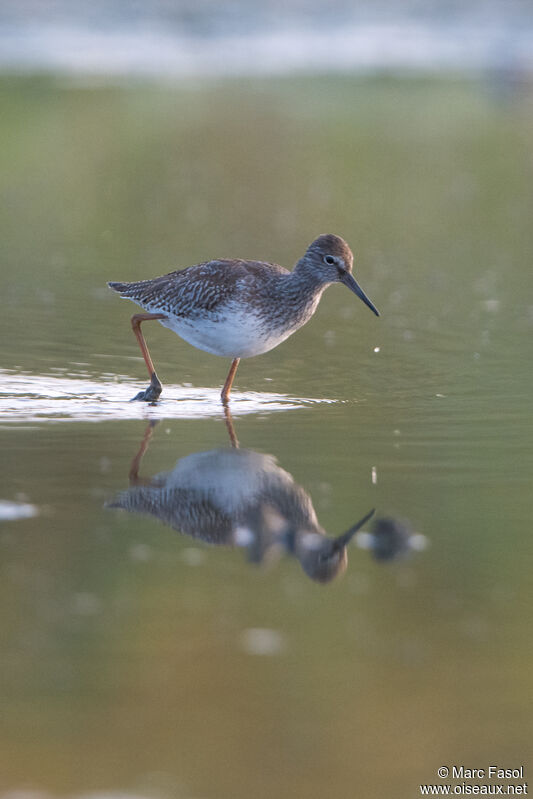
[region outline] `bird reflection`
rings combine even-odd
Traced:
[[[347,566],[347,546],[356,533],[373,516],[373,509],[342,535],[331,539],[319,524],[311,499],[304,489],[296,484],[292,476],[278,465],[275,457],[239,447],[229,412],[226,409],[226,422],[230,436],[231,447],[191,454],[178,460],[173,469],[146,479],[139,476],[140,466],[153,432],[153,425],[148,426],[140,447],[131,464],[129,489],[118,494],[107,506],[152,516],[178,531],[211,544],[244,547],[250,562],[264,563],[283,552],[296,557],[305,573],[314,580],[325,584],[343,573]]]
[[[361,548],[370,550],[377,561],[389,561],[402,559],[415,551],[421,551],[427,547],[427,538],[422,534],[414,531],[408,522],[388,517],[383,517],[375,520],[371,532],[359,530],[355,538],[356,544]]]

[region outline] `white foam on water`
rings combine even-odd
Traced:
[[[39,512],[38,508],[34,505],[24,502],[18,502],[0,499],[0,522],[5,521],[10,521],[29,518],[36,516]]]
[[[186,419],[212,417],[219,417],[223,409],[220,397],[220,389],[165,384],[162,398],[154,405],[143,402],[132,402],[131,398],[146,387],[146,381],[142,383],[122,376],[115,380],[58,374],[48,375],[30,374],[0,370],[0,424],[78,421],[104,421],[114,419],[151,419],[174,418]],[[245,392],[233,391],[230,405],[232,416],[299,409],[315,404],[334,403],[334,400],[291,397],[283,394],[260,392]]]

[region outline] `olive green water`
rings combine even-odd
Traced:
[[[2,80],[0,146],[2,205],[0,384],[0,499],[15,503],[4,515],[35,515],[1,522],[1,791],[31,790],[59,797],[106,791],[174,799],[416,797],[441,765],[525,767],[527,782],[531,764],[532,483],[533,183],[533,96],[525,86],[504,97],[482,82],[309,79],[175,88],[146,85],[105,88],[32,80]],[[127,486],[131,460],[139,450],[149,420],[158,420],[139,471],[145,479],[169,470],[184,456],[229,447],[228,434],[217,396],[229,363],[193,349],[160,327],[145,330],[167,397],[157,409],[126,402],[146,381],[128,319],[134,308],[105,289],[106,280],[146,278],[211,257],[242,256],[292,264],[319,232],[338,232],[354,247],[356,277],[383,314],[379,320],[343,287],[329,288],[312,322],[276,350],[241,364],[236,378],[232,420],[242,448],[271,455],[308,495],[327,534],[339,535],[369,510],[407,520],[424,537],[425,549],[382,563],[352,541],[345,574],[324,586],[311,580],[288,554],[267,566],[250,565],[240,548],[207,545],[146,516],[104,507]]]

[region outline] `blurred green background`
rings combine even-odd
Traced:
[[[7,797],[21,791],[54,796],[115,793],[176,799],[325,796],[415,797],[442,764],[531,766],[531,686],[532,439],[531,414],[533,93],[527,80],[500,92],[488,79],[466,75],[321,75],[168,81],[132,80],[109,83],[62,76],[5,74],[0,81],[2,368],[0,375],[0,499],[32,503],[39,513],[32,518],[4,521],[0,530],[2,615],[0,791]],[[146,430],[143,419],[107,419],[105,401],[98,422],[55,412],[57,377],[69,381],[72,404],[82,378],[111,400],[120,380],[145,381],[144,368],[128,323],[134,306],[110,294],[105,281],[142,279],[213,257],[255,257],[291,266],[322,231],[343,235],[355,250],[355,276],[383,314],[379,320],[341,286],[328,290],[312,322],[278,349],[241,364],[236,380],[236,408],[243,391],[257,397],[254,410],[234,419],[242,446],[273,455],[310,496],[322,526],[332,535],[342,532],[371,507],[407,519],[428,538],[428,550],[386,565],[352,546],[346,575],[327,587],[313,584],[289,557],[267,570],[250,567],[239,551],[202,545],[149,519],[105,509],[103,503],[128,484],[128,468]],[[170,399],[153,413],[160,418],[141,470],[148,476],[169,469],[183,456],[230,445],[221,411],[183,419],[173,403],[184,383],[207,390],[221,387],[228,365],[158,327],[147,331],[149,346]],[[51,411],[40,418],[32,411],[38,390],[13,398],[13,381],[23,373],[36,379]],[[268,391],[309,401],[284,412],[267,412]],[[253,629],[265,630],[276,645],[261,656],[246,644]]]

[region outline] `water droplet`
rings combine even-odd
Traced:
[[[194,547],[187,547],[182,551],[181,556],[182,561],[188,566],[195,567],[202,565],[205,561],[206,556],[205,552],[198,548]]]
[[[151,547],[146,544],[139,543],[132,546],[129,551],[130,557],[133,560],[140,562],[145,562],[149,560],[152,555],[152,551]]]
[[[72,609],[74,613],[84,616],[91,616],[100,612],[102,608],[102,601],[95,595],[88,592],[81,592],[74,595]]]
[[[251,655],[268,656],[279,655],[286,647],[284,636],[277,630],[265,628],[249,628],[244,630],[241,636],[241,646],[246,653]]]
[[[111,460],[106,456],[102,456],[100,459],[100,470],[101,474],[106,474],[110,472],[111,468]]]

